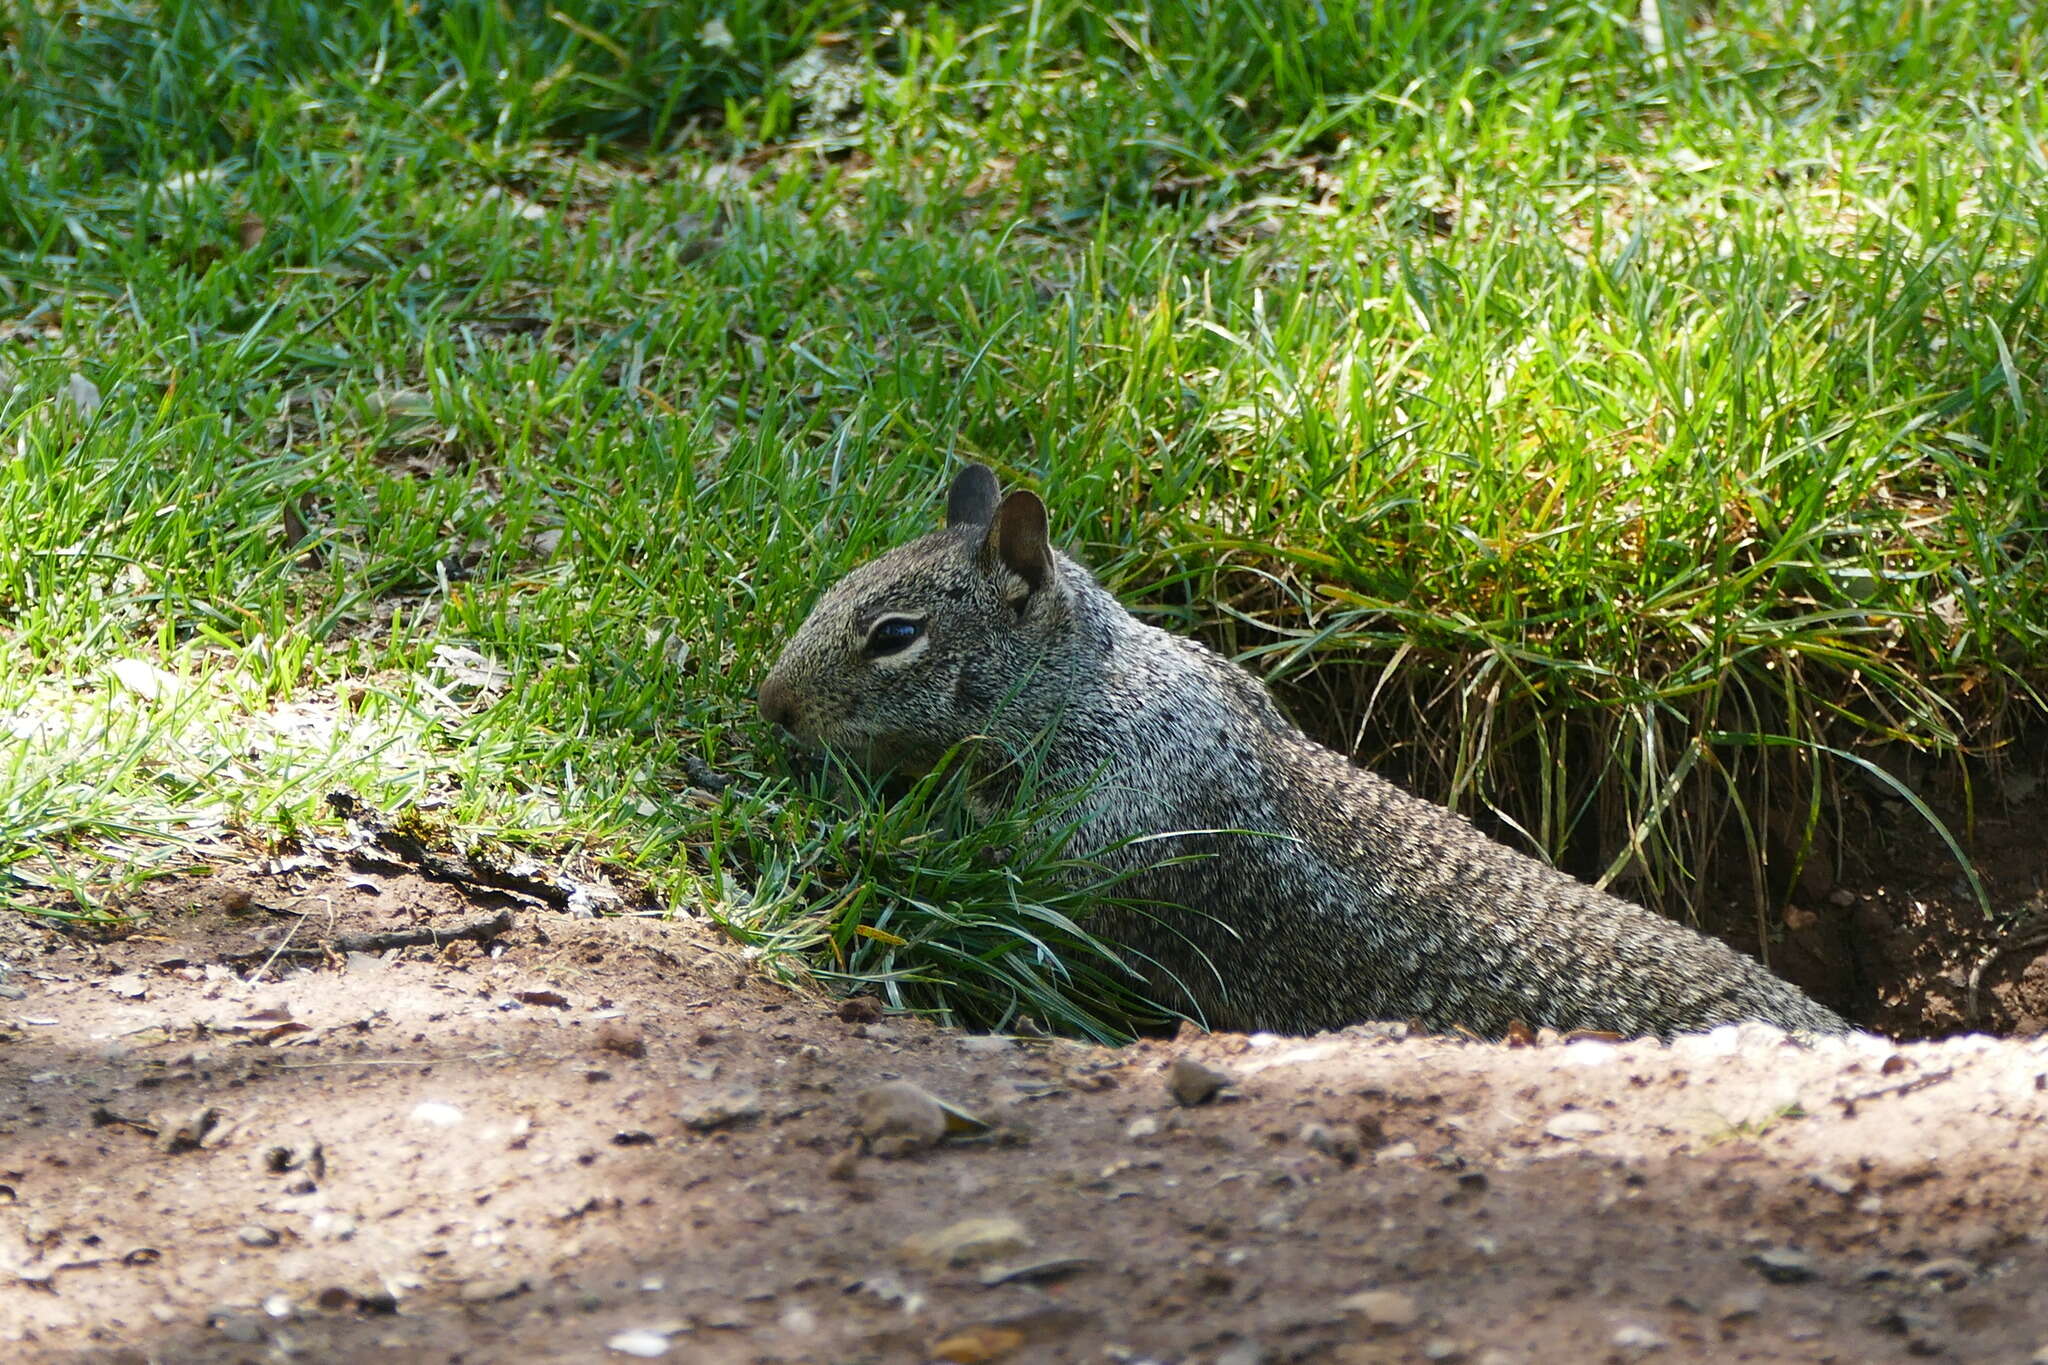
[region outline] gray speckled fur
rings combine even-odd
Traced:
[[[1079,790],[1080,837],[1100,863],[1134,872],[1127,893],[1165,907],[1150,915],[1119,910],[1091,926],[1150,961],[1153,991],[1219,1028],[1312,1032],[1374,1019],[1406,1019],[1498,1037],[1512,1024],[1667,1036],[1747,1019],[1814,1033],[1844,1031],[1843,1020],[1734,950],[1495,843],[1452,812],[1415,797],[1313,742],[1286,720],[1254,677],[1201,645],[1137,621],[1080,564],[1045,544],[1042,503],[1026,492],[997,502],[994,478],[976,467],[955,483],[947,527],[858,568],[825,593],[762,685],[762,709],[801,739],[830,746],[871,768],[918,768],[956,744],[981,735],[977,763],[999,778],[1006,754],[1039,753],[1041,788]],[[911,660],[889,668],[862,653],[871,622],[893,612],[923,619],[924,639]]]

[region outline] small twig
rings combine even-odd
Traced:
[[[361,1067],[431,1067],[449,1059],[431,1057],[422,1059],[382,1058],[353,1058],[311,1062],[283,1063],[273,1066],[276,1070],[329,1069]],[[504,1048],[487,1048],[462,1059],[472,1062],[499,1061],[512,1055]]]
[[[466,939],[484,942],[509,932],[514,922],[510,911],[501,910],[490,917],[474,921],[452,930],[441,930],[425,926],[340,937],[332,942],[332,950],[343,953],[373,953],[395,948],[418,946],[439,946],[447,942]]]
[[[1945,1068],[1940,1070],[1921,1074],[1891,1085],[1882,1086],[1851,1096],[1837,1096],[1834,1101],[1844,1106],[1845,1115],[1852,1115],[1858,1105],[1867,1101],[1888,1096],[1901,1096],[1946,1081],[1954,1075],[1953,1068]]]
[[[558,909],[567,906],[573,893],[541,876],[508,872],[481,859],[429,849],[416,839],[395,831],[379,832],[376,843],[350,852],[349,863],[361,871],[389,872],[395,868],[474,891],[478,889],[528,897]]]
[[[419,946],[438,946],[457,940],[472,940],[484,942],[509,932],[513,925],[512,913],[501,910],[495,915],[450,929],[421,926],[342,937],[313,946],[287,947],[291,934],[286,934],[286,942],[273,949],[265,963],[266,967],[279,956],[321,958],[336,954],[381,952],[389,949]],[[251,958],[257,954],[240,955]]]
[[[271,1070],[287,1070],[334,1069],[348,1067],[431,1067],[444,1059],[437,1058],[414,1059],[364,1058],[320,1062],[275,1064]]]
[[[419,833],[397,826],[391,819],[350,792],[338,791],[328,794],[327,804],[354,827],[362,839],[349,853],[349,862],[360,870],[387,871],[394,867],[434,880],[450,883],[472,891],[479,888],[532,898],[559,910],[569,907],[575,892],[543,871],[516,871],[500,866],[494,856],[484,851],[467,854],[431,848]]]

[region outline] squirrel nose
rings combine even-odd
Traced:
[[[791,729],[796,718],[796,706],[788,689],[779,679],[771,675],[760,687],[758,695],[758,705],[763,717],[771,723],[786,729]]]

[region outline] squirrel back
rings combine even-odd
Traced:
[[[868,769],[917,771],[970,741],[976,770],[998,785],[1011,755],[1031,753],[1040,789],[1072,792],[1077,851],[1127,875],[1127,894],[1155,909],[1111,908],[1090,926],[1143,962],[1153,995],[1214,1027],[1306,1033],[1374,1019],[1406,1019],[1498,1037],[1515,1025],[1664,1036],[1753,1019],[1796,1031],[1844,1032],[1846,1022],[1728,946],[1607,894],[1488,838],[1458,815],[1412,795],[1314,742],[1289,722],[1252,675],[1198,643],[1139,622],[1075,560],[1051,548],[1044,504],[1027,490],[1002,495],[990,470],[970,465],[951,486],[946,527],[859,567],[825,592],[760,686],[765,718]]]

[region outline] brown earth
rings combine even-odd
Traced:
[[[1836,878],[1823,862],[1811,866],[1774,920],[1774,942],[1760,952],[1753,910],[1728,899],[1709,927],[1834,1007],[1855,1023],[1899,1039],[1933,1038],[1973,1031],[2031,1036],[2048,1030],[2048,746],[2037,740],[2004,768],[1967,774],[1952,766],[1905,769],[1901,774],[1958,837],[1991,903],[1988,916],[1953,854],[1918,814],[1892,799],[1857,802],[1846,822],[1852,831]]]
[[[400,873],[371,880],[313,868],[281,879],[228,868],[154,890],[142,932],[99,946],[0,919],[0,1230],[0,1357],[15,1361],[598,1361],[632,1348],[690,1362],[1388,1362],[2048,1360],[2048,1288],[2048,1041],[1973,1037],[1897,1045],[1870,1034],[1805,1047],[1757,1026],[1677,1041],[1499,1047],[1367,1027],[1309,1040],[1216,1036],[1106,1048],[954,1035],[911,1019],[865,1020],[763,982],[702,926],[636,918],[582,919]],[[890,1160],[857,1150],[856,1097],[903,1077],[991,1122],[992,1132]],[[415,924],[445,933],[509,909],[511,929],[484,942],[303,957],[270,952]],[[1235,1078],[1220,1101],[1184,1108],[1168,1095],[1163,1068],[1185,1056]],[[905,1243],[972,1219],[993,1219],[949,1266]],[[1857,897],[1883,910],[1931,902],[1909,878]],[[2022,949],[1997,982],[2035,981],[2048,962]]]

